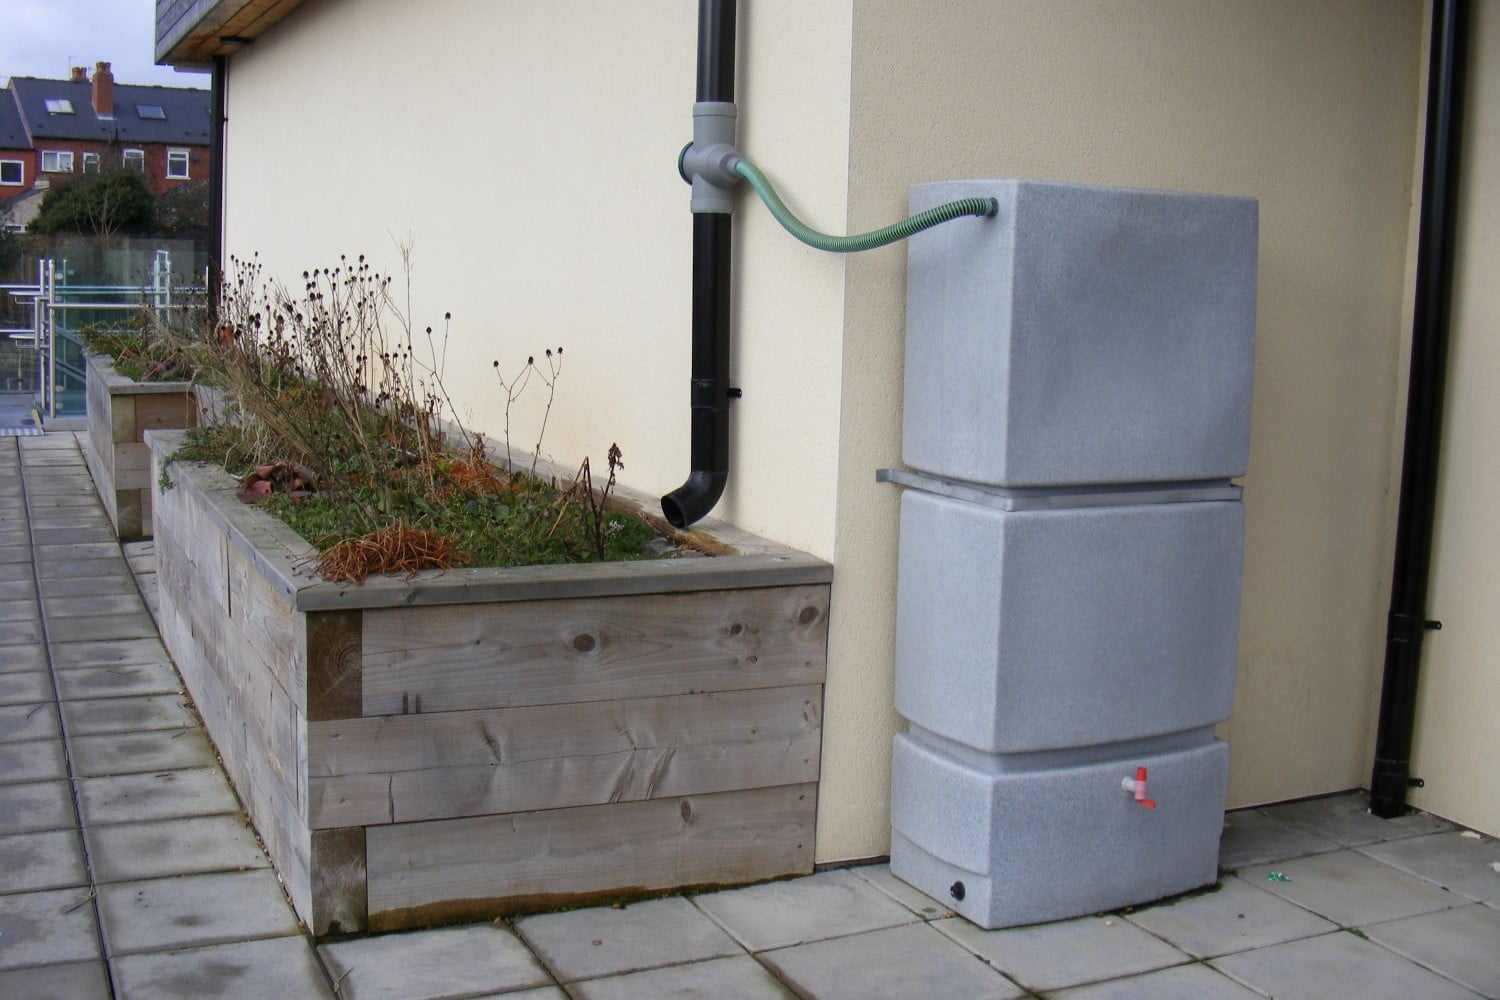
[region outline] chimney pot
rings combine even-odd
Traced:
[[[95,113],[102,117],[114,117],[114,81],[109,62],[99,61],[96,65],[94,77],[92,83],[92,102]]]
[[[87,67],[79,66],[71,67],[71,82],[89,82],[88,71]]]

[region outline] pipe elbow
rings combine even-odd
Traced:
[[[682,486],[661,498],[661,505],[665,518],[674,528],[684,529],[707,515],[721,498],[727,481],[727,473],[694,469]]]

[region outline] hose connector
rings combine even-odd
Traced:
[[[737,110],[733,102],[696,102],[693,109],[693,141],[682,152],[679,158],[679,173],[692,184],[691,209],[693,213],[731,214],[734,206],[733,187],[741,180],[737,168],[741,158],[735,147]]]

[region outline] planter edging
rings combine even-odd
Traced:
[[[299,912],[316,936],[424,925],[805,873],[812,868],[831,566],[740,533],[737,555],[581,566],[440,571],[349,586],[311,578],[311,547],[281,522],[237,500],[234,478],[212,466],[178,461],[168,470],[171,492],[158,494],[157,552],[162,634],[222,759]],[[155,470],[179,447],[183,432],[152,431],[147,437]]]

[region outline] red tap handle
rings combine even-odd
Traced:
[[[1136,770],[1135,789],[1134,798],[1137,803],[1149,809],[1156,809],[1156,804],[1154,800],[1146,798],[1148,769],[1144,766],[1138,766]]]

